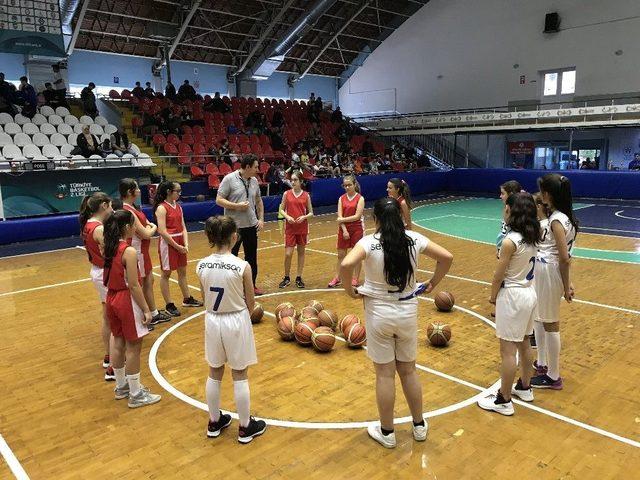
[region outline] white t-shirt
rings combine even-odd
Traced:
[[[502,245],[504,245],[506,240],[511,240],[516,247],[515,251],[512,255],[503,280],[503,287],[507,288],[512,287],[527,287],[531,286],[534,275],[534,271],[537,248],[535,245],[525,243],[521,234],[510,230],[503,239]]]
[[[61,72],[53,72],[53,80],[54,78],[53,88],[56,90],[61,90],[66,89],[66,84],[62,75]]]
[[[365,275],[365,279],[364,284],[357,289],[359,293],[365,296],[390,301],[397,301],[401,298],[409,296],[416,288],[416,283],[415,276],[418,265],[417,259],[418,255],[426,250],[429,240],[423,235],[414,231],[406,230],[406,235],[410,237],[413,243],[411,255],[414,272],[414,276],[410,278],[403,292],[397,292],[397,287],[389,285],[385,279],[384,270],[384,253],[380,243],[378,234],[373,234],[363,237],[357,244],[364,249],[366,256],[364,263]],[[418,298],[413,298],[405,301],[416,303]]]
[[[556,210],[549,217],[546,223],[541,222],[541,227],[543,227],[543,237],[538,248],[538,259],[549,264],[559,264],[559,254],[555,239],[551,226],[554,221],[559,221],[564,229],[569,255],[571,257],[576,236],[576,229],[565,214]]]
[[[211,254],[198,262],[196,271],[204,291],[205,307],[209,313],[225,313],[241,311],[247,308],[245,303],[243,274],[248,263],[230,253],[224,254]]]

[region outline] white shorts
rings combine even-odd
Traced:
[[[524,340],[526,336],[533,333],[533,323],[537,316],[537,297],[534,287],[528,287],[522,288],[516,287],[500,289],[496,301],[496,336],[501,339],[514,342],[520,342]]]
[[[564,287],[560,272],[559,265],[544,263],[538,260],[535,265],[534,278],[534,285],[538,300],[538,312],[537,321],[547,323],[559,322],[559,311],[560,305],[564,292]]]
[[[373,362],[380,364],[388,363],[396,360],[404,362],[410,362],[415,361],[417,352],[417,313],[418,307],[416,299],[403,302],[389,302],[369,297],[364,297],[367,344],[367,353]]]
[[[104,269],[93,264],[91,269],[90,274],[91,279],[100,297],[101,302],[105,304],[107,293],[107,288],[103,282],[103,271]]]
[[[205,357],[209,365],[215,368],[220,367],[227,363],[233,370],[242,370],[250,365],[258,363],[252,326],[248,309],[242,311],[226,313],[205,313]]]

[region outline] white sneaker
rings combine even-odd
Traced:
[[[395,448],[396,444],[395,432],[388,435],[384,435],[382,434],[380,425],[370,425],[367,429],[368,435],[386,448]]]
[[[526,402],[534,402],[534,396],[533,392],[531,388],[527,389],[518,389],[517,387],[522,385],[514,384],[511,391],[511,394]]]
[[[413,436],[416,441],[425,441],[426,439],[429,426],[425,418],[424,420],[424,426],[416,426],[412,424],[413,426]]]
[[[149,405],[155,404],[161,400],[161,395],[156,394],[152,394],[148,389],[141,389],[136,396],[129,394],[128,407],[131,408],[136,408],[143,407]]]
[[[509,401],[505,403],[496,404],[497,394],[491,394],[477,401],[478,406],[483,409],[489,411],[493,411],[501,414],[506,416],[510,416],[514,414],[513,402]]]

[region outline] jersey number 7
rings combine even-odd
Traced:
[[[224,294],[224,288],[218,287],[210,287],[210,291],[212,292],[216,292],[218,294],[214,302],[212,309],[214,312],[218,310],[219,307]]]

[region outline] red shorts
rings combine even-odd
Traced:
[[[144,314],[140,308],[132,298],[129,290],[122,290],[114,291],[110,290],[107,294],[106,303],[106,314],[110,324],[111,333],[116,337],[123,337],[128,341],[135,341],[143,337],[149,333],[148,328],[143,324]]]
[[[343,236],[342,229],[341,226],[338,231],[337,249],[344,249],[353,248],[359,240],[363,238],[363,230],[361,225],[357,225],[356,227],[351,227],[347,226],[347,230],[349,234],[349,239],[345,239]]]
[[[138,256],[138,270],[142,278],[148,276],[151,272],[153,267],[149,250],[149,248],[144,248]]]
[[[308,234],[302,234],[290,233],[285,231],[285,247],[294,247],[298,245],[306,245],[308,242]]]
[[[158,244],[159,255],[160,259],[160,266],[163,271],[174,271],[181,267],[186,267],[187,263],[187,255],[179,252],[171,246],[161,237],[160,238]],[[174,241],[180,245],[184,245],[184,239],[182,234],[171,234]]]

